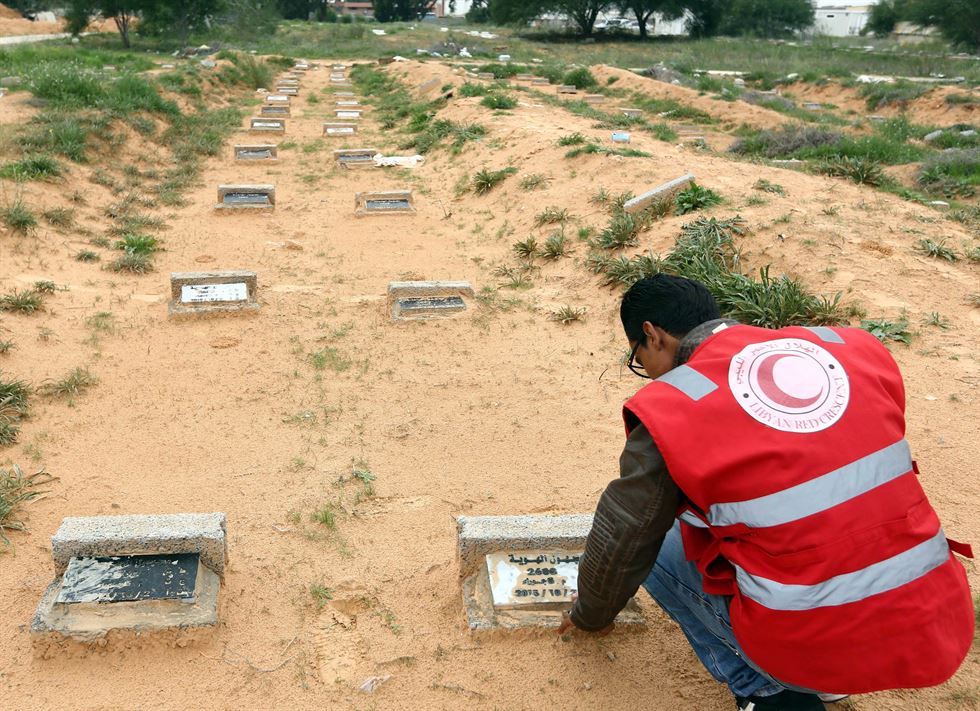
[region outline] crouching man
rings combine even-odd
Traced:
[[[701,283],[661,274],[638,282],[622,298],[621,318],[631,350],[629,368],[651,381],[624,405],[627,441],[620,460],[620,478],[610,483],[601,497],[579,571],[578,596],[560,628],[604,632],[641,584],[680,627],[709,673],[729,687],[742,711],[811,711],[851,693],[936,685],[951,677],[965,657],[973,639],[974,613],[964,568],[950,550],[972,557],[969,547],[948,540],[918,480],[905,433],[903,381],[894,360],[877,339],[862,330],[830,327],[762,329],[720,319],[714,299]]]

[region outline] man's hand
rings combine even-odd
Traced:
[[[562,616],[562,621],[558,629],[558,635],[561,636],[572,630],[577,629],[571,619],[569,611],[563,611]],[[615,628],[615,621],[604,628],[596,631],[582,631],[601,637],[606,636]],[[577,600],[577,594],[572,594],[572,604],[574,605]]]

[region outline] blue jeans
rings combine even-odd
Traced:
[[[728,597],[705,594],[702,585],[702,577],[694,563],[685,559],[679,525],[676,521],[674,526],[667,534],[655,564],[643,586],[672,619],[678,623],[700,660],[715,679],[727,685],[733,694],[740,697],[773,695],[788,689],[803,691],[780,683],[753,664],[741,649],[732,630],[728,607]]]

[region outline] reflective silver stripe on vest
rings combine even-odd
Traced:
[[[935,536],[899,554],[854,572],[833,577],[823,582],[810,585],[784,584],[751,574],[736,565],[736,578],[739,589],[745,596],[770,609],[785,611],[801,611],[853,603],[898,588],[923,576],[945,563],[949,557],[949,546],[941,528]]]
[[[708,524],[690,511],[685,511],[678,517],[683,521],[693,526],[706,529],[708,528]]]
[[[840,468],[798,485],[768,495],[745,501],[713,504],[708,510],[708,521],[715,526],[742,524],[755,528],[782,525],[824,511],[854,498],[913,470],[909,444],[903,439]]]
[[[839,344],[844,344],[845,342],[841,335],[828,327],[820,326],[814,327],[803,327],[807,330],[811,332],[823,341],[825,342]]]
[[[669,384],[696,401],[718,388],[716,384],[700,373],[687,365],[681,365],[669,371],[656,381]]]

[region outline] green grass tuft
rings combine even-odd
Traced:
[[[43,496],[46,492],[40,488],[51,482],[53,478],[42,470],[30,475],[25,475],[17,465],[13,465],[9,468],[0,469],[0,540],[6,545],[11,545],[7,534],[12,531],[26,531],[26,525],[18,518],[22,511],[22,506]],[[3,432],[2,415],[0,415],[0,439]]]
[[[490,170],[485,168],[476,173],[473,178],[473,190],[478,195],[483,195],[489,192],[510,175],[516,173],[516,168],[510,167],[498,170]]]

